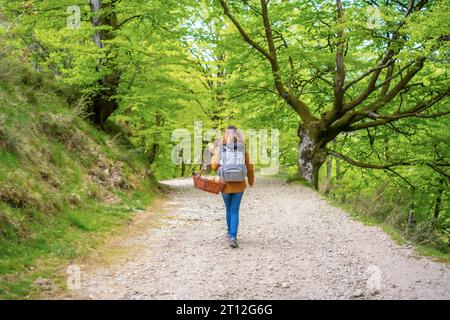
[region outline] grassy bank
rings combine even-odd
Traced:
[[[44,74],[37,74],[11,61],[3,61],[0,67],[0,299],[8,299],[44,297],[65,288],[65,269],[71,260],[88,254],[108,236],[133,219],[134,213],[144,210],[159,193],[144,156],[130,147],[117,131],[111,134],[98,131],[84,120],[83,107],[68,109],[62,89],[46,78]]]

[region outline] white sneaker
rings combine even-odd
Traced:
[[[236,238],[230,238],[229,243],[230,247],[233,248],[238,248],[239,246],[237,242]]]

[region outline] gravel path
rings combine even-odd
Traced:
[[[254,188],[247,191],[243,198],[238,239],[240,244],[240,249],[229,249],[226,239],[223,201],[221,197],[212,195],[193,189],[190,179],[164,182],[171,189],[169,200],[164,204],[160,227],[148,229],[140,235],[127,240],[120,244],[124,249],[140,246],[139,252],[130,259],[107,266],[96,266],[83,276],[82,298],[101,299],[450,299],[450,270],[447,266],[416,255],[410,247],[397,245],[383,232],[376,227],[365,226],[352,220],[341,210],[329,205],[314,192],[298,185],[286,184],[283,180],[258,178]]]

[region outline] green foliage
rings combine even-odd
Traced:
[[[45,277],[57,281],[64,273],[63,266],[73,259],[85,254],[103,237],[130,221],[137,209],[142,210],[158,193],[154,181],[148,174],[148,165],[143,158],[132,153],[128,146],[89,125],[82,117],[79,109],[69,109],[62,96],[56,95],[59,86],[42,76],[34,76],[34,72],[16,63],[14,58],[9,58],[8,63],[1,61],[0,92],[0,298],[33,298],[43,293],[33,284],[36,277]],[[23,82],[24,78],[39,82],[40,86],[30,87],[30,81]],[[33,102],[26,98],[31,93],[37,98]]]

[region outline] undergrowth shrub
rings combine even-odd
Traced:
[[[86,148],[87,138],[79,130],[73,123],[73,118],[60,114],[45,113],[41,113],[39,119],[40,128],[49,138],[54,139],[59,142],[67,146],[72,150],[76,150],[80,151]]]
[[[29,236],[28,230],[20,222],[13,218],[10,214],[5,211],[0,210],[0,238],[7,239],[21,238],[25,238]]]
[[[5,125],[4,127],[4,122],[0,117],[0,150],[4,150],[13,153],[17,153],[17,149],[18,141],[16,137],[12,134],[10,130],[8,130]]]
[[[61,207],[57,200],[57,197],[54,197],[47,194],[46,196],[33,191],[22,186],[18,184],[7,183],[0,187],[0,201],[1,201],[7,204],[12,208],[24,208],[35,209],[39,210],[44,213],[49,214],[53,214],[62,208]]]

